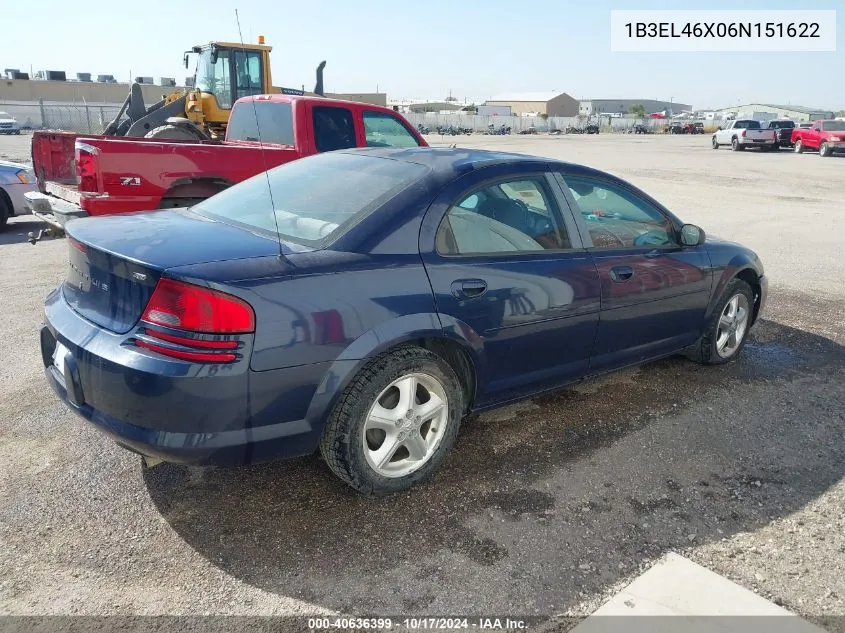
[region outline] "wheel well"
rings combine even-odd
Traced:
[[[759,312],[760,304],[760,285],[759,280],[756,274],[753,270],[747,268],[737,273],[736,278],[740,279],[750,286],[754,294],[754,309],[753,320],[756,321]]]
[[[457,342],[450,339],[440,338],[420,338],[408,343],[431,351],[445,360],[455,372],[460,381],[466,396],[465,409],[469,410],[473,403],[476,395],[477,382],[475,366],[468,352]]]
[[[188,206],[198,203],[229,187],[232,183],[223,180],[211,179],[202,179],[185,182],[182,182],[171,187],[163,196],[159,204],[159,209]]]

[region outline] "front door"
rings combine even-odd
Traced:
[[[704,246],[681,246],[677,224],[644,194],[634,189],[593,175],[561,173],[561,184],[569,190],[588,250],[593,256],[601,282],[601,317],[590,369],[591,373],[639,362],[692,344],[699,337],[710,293],[712,277],[709,257]]]
[[[525,395],[578,378],[587,370],[597,327],[600,291],[597,271],[588,253],[584,250],[571,214],[561,215],[563,197],[541,163],[531,167],[497,166],[474,171],[446,189],[429,209],[421,238],[421,251],[444,326],[455,322],[483,345],[483,361],[479,373],[476,406],[483,406]]]

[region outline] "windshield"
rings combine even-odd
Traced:
[[[212,61],[212,51],[210,47],[206,47],[200,52],[197,61],[195,88],[201,91],[215,95],[220,108],[227,109],[231,108],[233,103],[232,96],[229,51],[224,49],[218,50],[216,60]]]
[[[419,164],[361,155],[341,153],[325,153],[294,161],[253,177],[218,194],[193,207],[193,211],[212,218],[275,237],[279,236],[296,242],[319,247],[324,246],[424,176],[429,169]]]
[[[825,131],[845,131],[845,121],[824,121],[822,129]]]

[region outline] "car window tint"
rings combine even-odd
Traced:
[[[313,119],[315,142],[316,147],[319,152],[331,151],[356,147],[356,138],[352,113],[349,109],[341,107],[318,106],[313,108]]]
[[[627,248],[677,245],[673,227],[669,219],[650,204],[624,189],[597,179],[568,176],[565,180],[574,198],[585,221],[594,247],[599,248]]]
[[[364,111],[363,118],[367,147],[415,147],[419,145],[418,141],[404,125],[395,117],[384,113]]]
[[[438,230],[437,239],[437,251],[444,255],[462,255],[519,252],[534,252],[552,249],[566,249],[572,247],[565,229],[558,222],[558,215],[551,211],[555,208],[553,199],[542,177],[501,182],[482,188],[460,198],[447,212]]]

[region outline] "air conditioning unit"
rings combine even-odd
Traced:
[[[136,77],[135,80],[136,83],[147,85],[152,85],[154,84],[153,77]]]
[[[163,86],[174,87],[176,84],[175,78],[165,77],[160,77],[160,85]]]
[[[102,75],[102,74],[97,76],[97,82],[100,83],[116,83],[116,80],[113,75],[107,74],[109,75]]]
[[[77,73],[76,78],[77,76],[77,81],[82,82],[90,82],[92,81],[91,77],[92,77],[91,73]]]
[[[61,81],[63,82],[67,80],[65,71],[59,71],[47,70],[45,78],[50,81]]]

